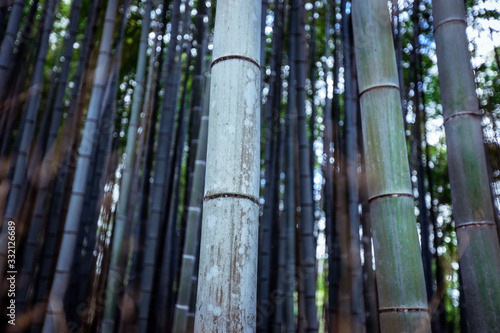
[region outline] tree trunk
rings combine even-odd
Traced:
[[[500,327],[500,247],[495,223],[488,178],[481,126],[481,116],[475,91],[475,87],[466,32],[465,10],[463,1],[457,0],[433,1],[434,26],[444,118],[453,209],[458,243],[457,247],[467,306],[467,318],[470,330],[476,332],[493,331]]]
[[[354,0],[352,10],[360,95],[364,145],[366,160],[369,200],[372,220],[375,255],[377,266],[376,272],[379,301],[380,327],[383,332],[409,331],[430,332],[430,325],[423,273],[414,214],[413,202],[401,112],[401,104],[397,71],[387,3],[383,0],[370,1],[362,0]]]
[[[260,168],[260,89],[261,85],[260,50],[260,23],[261,1],[221,1],[217,3],[213,53],[209,128],[207,148],[207,167],[203,215],[199,281],[195,332],[229,331],[252,332],[255,328],[258,228]]]

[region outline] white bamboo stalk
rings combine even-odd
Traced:
[[[198,293],[195,332],[254,332],[256,323],[256,297],[259,196],[260,150],[260,38],[261,0],[219,0],[217,4],[214,38],[210,107],[210,118],[207,149],[207,166],[203,215]]]

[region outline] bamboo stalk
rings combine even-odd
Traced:
[[[107,7],[103,33],[101,40],[100,49],[96,73],[94,80],[93,90],[79,152],[79,162],[77,166],[68,211],[64,227],[64,232],[61,243],[61,249],[58,256],[56,272],[54,278],[49,298],[49,302],[43,328],[43,333],[48,333],[59,329],[63,324],[62,311],[63,313],[62,301],[66,292],[69,281],[69,275],[71,268],[71,264],[75,247],[83,204],[83,196],[90,166],[90,157],[95,146],[94,137],[97,126],[98,116],[104,96],[104,92],[103,85],[109,69],[111,54],[112,39],[116,17],[117,5],[117,0],[110,0]]]
[[[463,2],[458,0],[433,1],[434,26],[445,130],[446,134],[448,164],[454,217],[458,243],[457,247],[467,307],[467,320],[471,331],[483,332],[496,330],[500,325],[500,249],[489,185],[481,126],[481,115],[478,104],[466,33],[465,7]]]
[[[420,257],[418,239],[413,208],[413,202],[402,120],[398,78],[388,8],[385,0],[368,1],[364,0],[354,0],[352,5],[355,51],[358,71],[364,146],[366,162],[369,199],[372,220],[379,305],[381,332],[411,331],[428,332],[430,327],[422,265]]]
[[[211,332],[219,330],[246,332],[254,332],[256,323],[256,288],[257,270],[259,170],[260,148],[260,89],[261,85],[260,50],[260,27],[261,1],[227,1],[220,0],[217,4],[215,24],[210,106],[210,118],[207,147],[207,166],[203,216],[197,308],[195,327],[195,332]]]

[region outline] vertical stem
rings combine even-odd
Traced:
[[[300,224],[303,254],[301,267],[303,275],[305,294],[306,325],[308,332],[315,332],[319,329],[317,315],[316,300],[315,296],[316,292],[316,247],[315,238],[313,234],[314,226],[314,213],[313,190],[312,173],[310,159],[310,148],[307,133],[307,129],[305,109],[306,94],[305,87],[305,66],[306,62],[305,55],[305,13],[304,2],[301,0],[293,0],[291,4],[292,24],[293,29],[292,36],[295,40],[296,85],[297,95],[297,127],[299,146],[299,173],[301,196],[300,194],[301,214],[301,222]]]
[[[108,73],[111,57],[112,39],[116,17],[117,5],[117,0],[110,0],[107,7],[103,33],[101,40],[100,49],[92,93],[79,152],[79,158],[66,220],[57,262],[57,266],[49,298],[49,303],[42,332],[47,333],[60,329],[63,324],[63,309],[62,302],[68,286],[72,260],[78,232],[83,205],[85,187],[90,168],[90,158],[95,145],[95,135],[97,130],[98,117],[104,96],[104,84]]]
[[[132,173],[135,163],[136,143],[137,131],[139,123],[139,115],[141,107],[143,101],[147,51],[148,45],[148,38],[150,27],[150,17],[152,6],[152,0],[146,0],[142,22],[139,50],[135,80],[137,83],[134,90],[130,121],[128,130],[126,150],[124,160],[124,166],[120,189],[120,199],[118,203],[117,216],[114,229],[111,253],[110,272],[109,270],[107,285],[107,295],[104,316],[102,323],[102,332],[113,332],[117,298],[117,293],[112,291],[122,283],[124,277],[122,269],[124,264],[123,260],[127,247],[123,246],[128,213],[130,193],[132,182]]]
[[[465,7],[463,1],[455,0],[433,1],[433,11],[436,46],[447,148],[449,173],[454,217],[458,243],[457,247],[466,301],[468,305],[467,312],[467,320],[471,331],[493,331],[500,327],[500,246],[494,218],[494,213],[488,177],[481,125],[481,114],[478,103],[466,33]]]
[[[387,2],[383,0],[368,1],[364,0],[354,0],[352,4],[354,40],[356,49],[356,60],[358,72],[364,146],[367,170],[368,190],[373,228],[374,249],[377,266],[376,272],[379,303],[380,324],[382,332],[408,331],[430,331],[430,324],[422,265],[420,254],[414,213],[413,202],[402,117],[398,77]]]
[[[228,331],[252,332],[255,328],[258,228],[258,201],[260,177],[260,89],[261,85],[260,50],[260,27],[261,1],[239,1],[219,0],[217,4],[215,24],[210,107],[210,118],[207,148],[207,166],[203,216],[197,308],[195,327],[195,332],[211,332],[223,329]]]

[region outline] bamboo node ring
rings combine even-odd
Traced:
[[[429,310],[430,309],[424,308],[381,308],[383,309],[379,309],[379,313],[396,312],[427,312],[428,314]]]
[[[372,90],[386,88],[390,88],[395,89],[399,91],[400,89],[400,87],[398,85],[391,83],[387,84],[381,84],[370,86],[364,89],[359,93],[359,97],[360,97],[367,92]]]
[[[242,194],[236,193],[219,193],[215,194],[209,195],[204,196],[203,201],[206,201],[219,198],[228,198],[226,197],[232,198],[236,198],[247,199],[258,205],[259,205],[259,200],[256,198],[249,195]]]
[[[237,55],[230,55],[226,56],[223,56],[216,59],[212,62],[211,67],[212,69],[214,65],[220,62],[233,59],[237,59],[247,61],[255,65],[261,70],[261,67],[257,61],[251,58],[245,56]]]
[[[448,23],[456,22],[457,23],[461,23],[465,25],[467,25],[465,18],[459,18],[455,17],[454,19],[453,17],[444,20],[438,23],[434,26],[434,31],[435,31],[442,26]]]
[[[456,226],[455,229],[459,229],[469,227],[496,227],[496,224],[492,221],[472,221],[470,222],[466,222]]]
[[[370,204],[374,200],[386,197],[408,197],[414,199],[414,197],[412,194],[408,193],[387,193],[383,194],[377,195],[370,197],[368,200]]]
[[[444,124],[445,124],[450,120],[457,117],[462,116],[467,116],[482,117],[482,114],[477,112],[465,111],[461,111],[463,112],[457,112],[444,118],[443,123]]]

